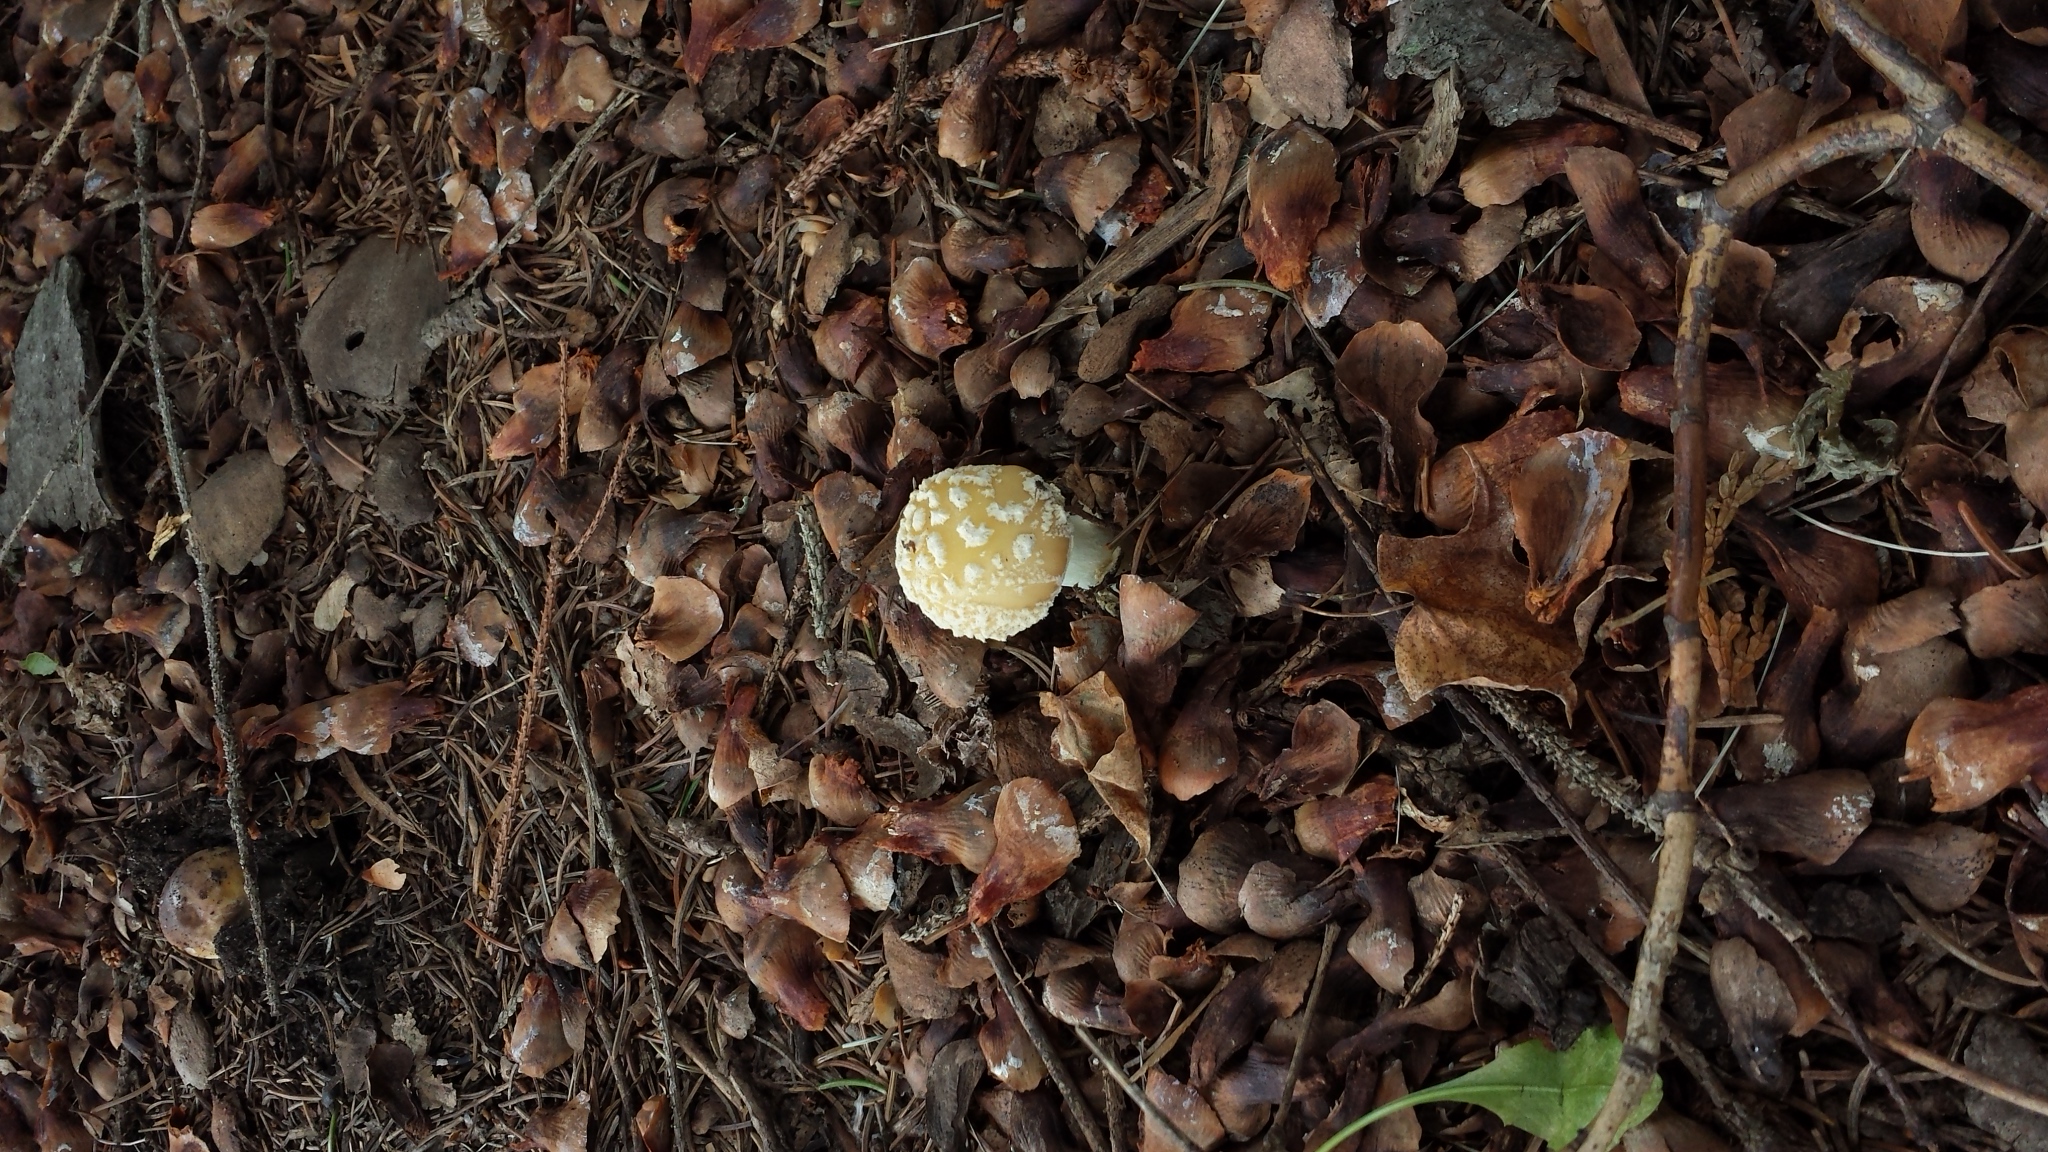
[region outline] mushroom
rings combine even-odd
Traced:
[[[1043,619],[1062,585],[1096,583],[1107,568],[1107,535],[1078,518],[1069,518],[1057,489],[1034,473],[1015,465],[972,465],[945,470],[921,482],[912,493],[899,526],[894,558],[905,595],[936,624],[964,638],[1003,641]]]
[[[239,918],[249,908],[244,874],[231,847],[216,847],[195,852],[178,865],[169,877],[158,902],[158,922],[165,939],[189,956],[201,959],[219,959],[217,936],[224,926]]]

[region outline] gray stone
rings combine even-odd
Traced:
[[[270,459],[267,451],[255,450],[232,456],[192,494],[192,531],[201,555],[229,574],[239,573],[259,552],[283,518],[285,471]]]
[[[375,236],[357,246],[308,312],[299,335],[314,388],[353,393],[378,406],[394,408],[409,404],[411,388],[418,383],[431,352],[423,333],[447,304],[447,289],[437,274],[434,255],[429,249]]]
[[[83,274],[76,259],[65,257],[50,271],[25,320],[14,358],[16,384],[8,433],[8,487],[0,495],[0,532],[11,532],[27,510],[29,523],[42,527],[95,529],[113,521],[116,512],[100,481],[101,431],[97,413],[85,410],[100,377],[88,321],[79,301]]]

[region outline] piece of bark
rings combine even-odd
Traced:
[[[89,324],[78,300],[84,274],[75,258],[65,257],[51,269],[26,318],[14,356],[15,383],[12,419],[6,434],[9,446],[9,484],[0,495],[0,532],[11,531],[26,511],[32,525],[49,528],[99,528],[113,521],[116,512],[100,482],[101,432],[97,412],[86,412],[91,388],[98,384],[99,372]]]

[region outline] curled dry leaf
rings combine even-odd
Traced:
[[[1046,1076],[1047,1069],[1007,997],[999,995],[992,998],[988,1018],[978,1030],[976,1038],[990,1073],[1007,1088],[1016,1092],[1028,1092],[1037,1088]]]
[[[1367,781],[1344,795],[1319,796],[1308,799],[1295,809],[1294,822],[1297,840],[1307,855],[1334,863],[1345,863],[1354,856],[1367,838],[1394,823],[1398,794],[1392,780],[1384,776]]]
[[[1348,888],[1331,885],[1318,885],[1304,880],[1285,865],[1272,861],[1261,861],[1252,866],[1239,890],[1238,902],[1248,928],[1269,939],[1290,940],[1306,935],[1320,925],[1344,905]]]
[[[1510,487],[1515,536],[1528,558],[1530,582],[1524,600],[1531,615],[1540,623],[1553,624],[1571,607],[1580,590],[1601,571],[1614,541],[1615,520],[1626,491],[1630,453],[1626,442],[1604,431],[1583,430],[1553,439],[1529,457]]]
[[[682,662],[697,654],[716,637],[724,625],[724,613],[718,594],[702,581],[690,576],[661,576],[655,578],[652,601],[637,630],[636,641],[641,647],[652,649],[671,661]]]
[[[287,735],[299,743],[293,758],[302,761],[322,759],[344,750],[363,755],[381,755],[390,751],[393,736],[439,715],[440,706],[437,700],[406,695],[407,683],[396,681],[373,685],[345,694],[302,705],[258,727],[247,736],[251,746],[261,747]]]
[[[513,622],[511,616],[493,592],[485,591],[472,598],[450,622],[448,637],[450,645],[464,662],[478,668],[491,667],[513,636]]]
[[[960,792],[944,799],[901,803],[874,819],[883,821],[878,845],[891,851],[907,852],[938,865],[960,865],[977,874],[986,867],[993,849],[993,809],[1000,788],[990,782]]]
[[[1637,284],[1654,294],[1663,294],[1673,286],[1673,271],[1657,243],[1655,224],[1642,197],[1634,162],[1624,153],[1605,147],[1574,147],[1566,152],[1566,175],[1585,209],[1588,228],[1602,253],[1622,269]]]
[[[1303,708],[1296,716],[1291,745],[1258,778],[1252,789],[1262,801],[1279,806],[1294,806],[1312,797],[1331,794],[1347,783],[1360,761],[1360,724],[1336,703],[1319,700]]]
[[[758,922],[746,933],[743,961],[749,978],[767,1001],[807,1031],[821,1031],[827,1024],[831,1007],[820,982],[826,963],[820,938],[814,931],[795,921],[772,915]]]
[[[912,353],[927,359],[938,359],[946,350],[966,344],[972,337],[969,308],[939,264],[928,257],[919,256],[902,267],[892,284],[888,305],[888,318],[893,335]]]
[[[1235,287],[1197,289],[1186,293],[1173,308],[1169,332],[1141,344],[1131,367],[1137,371],[1205,373],[1237,371],[1249,365],[1264,348],[1266,324],[1271,312],[1271,299],[1268,293]]]
[[[1911,200],[1910,223],[1920,251],[1935,270],[1962,283],[1970,284],[1988,275],[2010,238],[2005,227],[1977,213],[1984,184],[1978,175],[1953,157],[1927,149],[1915,149],[1906,161],[1902,182]]]
[[[1160,743],[1158,774],[1161,787],[1176,799],[1190,800],[1236,774],[1239,758],[1238,741],[1229,702],[1235,687],[1239,658],[1235,652],[1224,652],[1212,658]]]
[[[1521,122],[1491,133],[1477,146],[1459,176],[1460,189],[1468,203],[1483,207],[1516,203],[1535,185],[1567,171],[1571,151],[1577,147],[1618,148],[1623,144],[1622,133],[1611,125],[1566,117]]]
[[[1986,803],[2000,792],[2029,778],[2048,761],[2048,686],[2032,684],[1996,701],[1975,701],[1945,696],[1927,705],[1914,721],[1906,742],[1907,780],[1928,780],[1933,790],[1935,812],[1967,811]]]
[[[1041,711],[1056,723],[1052,750],[1060,760],[1084,771],[1111,812],[1133,837],[1141,857],[1149,854],[1151,841],[1149,800],[1141,751],[1125,701],[1106,671],[1098,672],[1066,694],[1041,693]]]
[[[1416,963],[1413,904],[1408,891],[1407,878],[1392,860],[1368,860],[1361,868],[1357,888],[1370,912],[1346,943],[1347,954],[1384,990],[1395,993],[1404,992],[1407,976]]]
[[[276,208],[260,208],[240,203],[215,203],[202,208],[192,216],[190,237],[194,247],[208,251],[226,251],[255,238],[276,222],[279,212]]]
[[[1242,240],[1272,285],[1291,294],[1304,286],[1317,237],[1327,225],[1340,193],[1336,172],[1337,151],[1326,137],[1298,120],[1268,137],[1254,152],[1250,162],[1247,189],[1248,218]]]
[[[1382,498],[1397,508],[1412,508],[1423,487],[1424,470],[1436,454],[1436,430],[1419,412],[1447,366],[1446,350],[1423,325],[1414,321],[1381,321],[1353,336],[1334,369],[1342,418],[1356,430],[1363,423],[1378,432],[1381,452],[1380,487]]]
[[[1877,280],[1858,292],[1828,346],[1826,359],[1830,367],[1852,367],[1851,404],[1874,402],[1903,381],[1929,378],[1962,327],[1967,300],[1960,286],[1944,281],[1901,276]]]
[[[704,311],[684,301],[678,303],[667,324],[660,346],[661,367],[672,377],[683,376],[726,355],[732,347],[732,334],[729,324],[722,314]]]
[[[511,1147],[517,1149],[531,1149],[537,1152],[586,1152],[591,1111],[589,1093],[581,1092],[559,1107],[537,1110],[523,1131],[520,1140]]]
[[[1061,877],[1082,850],[1070,805],[1051,784],[1034,777],[1020,777],[1005,784],[997,798],[993,817],[994,845],[987,864],[975,881],[969,895],[968,915],[976,924],[989,921],[1008,904],[1036,896]]]
[[[1876,873],[1905,885],[1916,904],[1941,914],[1955,911],[1970,901],[1996,862],[1999,846],[1998,836],[1939,821],[1908,828],[1881,826],[1870,828],[1830,866],[1802,866],[1801,871],[1824,875],[1854,875]]]
[[[850,928],[850,902],[845,881],[822,840],[814,837],[795,853],[777,859],[762,878],[759,897],[763,911],[801,923],[822,938],[844,943]]]

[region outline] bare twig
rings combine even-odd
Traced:
[[[77,129],[85,111],[100,95],[100,74],[106,54],[114,41],[121,19],[132,10],[139,12],[146,7],[147,0],[138,0],[134,8],[122,1],[110,5],[105,26],[93,43],[85,70],[80,78],[65,119],[36,160],[16,199],[17,204],[26,205],[42,193],[49,168]]]
[[[1045,1029],[1036,1007],[992,929],[985,922],[973,925],[977,939],[988,956],[1004,994],[1057,1087],[1073,1123],[1093,1152],[1110,1152],[1106,1137]]]
[[[1698,133],[1669,123],[1628,105],[1568,86],[1560,86],[1556,90],[1561,102],[1627,127],[1633,128],[1679,146],[1689,152],[1698,151],[1703,141]]]
[[[1183,1132],[1165,1113],[1163,1109],[1126,1076],[1113,1056],[1104,1050],[1085,1028],[1076,1028],[1075,1033],[1110,1079],[1166,1137],[1181,1152],[1200,1152],[1199,1146]]]
[[[2048,1100],[2034,1095],[1947,1059],[1935,1053],[1885,1032],[1880,1031],[1872,1034],[1878,1045],[1950,1080],[2011,1105],[2042,1116],[2048,1116]],[[1841,1036],[1839,1029],[1823,1024],[1821,1030]]]
[[[1291,1110],[1290,1106],[1308,1046],[1309,1032],[1313,1028],[1329,962],[1340,928],[1334,920],[1325,924],[1318,961],[1302,1011],[1302,1018],[1279,1095],[1280,1102],[1260,1142],[1261,1148],[1276,1149],[1281,1147],[1281,1126]]]
[[[274,1016],[283,1017],[282,995],[272,958],[249,828],[251,818],[242,767],[240,736],[232,714],[221,649],[221,631],[212,563],[199,546],[191,513],[191,497],[170,394],[160,338],[154,242],[145,208],[139,208],[138,251],[141,285],[143,339],[153,383],[155,405],[166,455],[165,461],[180,514],[185,545],[194,562],[214,729],[227,795],[229,822],[238,863],[250,894],[249,915],[266,1000]],[[152,191],[154,180],[154,133],[137,103],[133,126],[136,155],[135,176],[139,187]],[[150,19],[137,19],[138,53],[148,53],[150,44]]]

